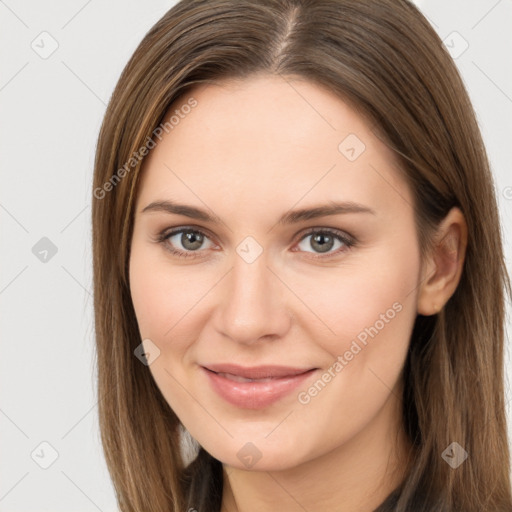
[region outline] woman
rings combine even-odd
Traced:
[[[188,1],[179,2],[150,30],[127,65],[111,98],[99,137],[94,176],[93,235],[96,330],[102,442],[121,511],[373,510],[378,511],[512,511],[503,383],[504,293],[511,291],[504,262],[491,173],[474,112],[458,72],[435,32],[415,7],[405,0],[324,0]],[[183,446],[188,438],[196,449],[189,457]]]

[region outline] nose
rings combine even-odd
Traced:
[[[268,262],[265,251],[252,263],[247,262],[237,254],[234,255],[233,267],[223,280],[222,291],[217,304],[214,324],[219,333],[237,342],[245,344],[251,344],[265,338],[274,340],[283,336],[290,328],[292,314],[288,307],[286,287],[276,275],[276,272],[268,267]]]

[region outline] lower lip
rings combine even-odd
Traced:
[[[237,382],[217,374],[203,367],[201,368],[206,374],[214,390],[224,399],[228,402],[237,407],[248,409],[260,409],[268,406],[289,394],[311,376],[317,370],[311,370],[298,375],[273,379],[269,381],[263,382],[254,381],[250,382]]]

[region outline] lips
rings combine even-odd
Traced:
[[[272,379],[297,376],[314,368],[300,368],[275,365],[263,365],[251,367],[245,367],[233,364],[211,364],[204,367],[207,369],[228,378],[232,377],[236,377],[253,380]]]
[[[259,378],[257,379],[246,378],[241,376],[228,373],[220,372],[215,372],[220,376],[226,378],[235,382],[268,382],[276,379],[276,377]]]
[[[232,364],[214,364],[201,367],[211,388],[224,400],[238,408],[251,409],[259,409],[267,407],[287,396],[300,385],[305,383],[316,372],[317,368],[296,368],[281,366],[270,366],[244,367]]]

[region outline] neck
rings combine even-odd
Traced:
[[[391,394],[390,398],[372,421],[361,431],[349,441],[325,454],[289,469],[277,471],[248,471],[223,464],[224,485],[221,512],[268,512],[278,510],[293,512],[336,510],[346,512],[369,512],[375,510],[402,481],[405,475],[410,453],[410,445],[402,427],[401,402],[396,397],[401,395],[399,391]]]

